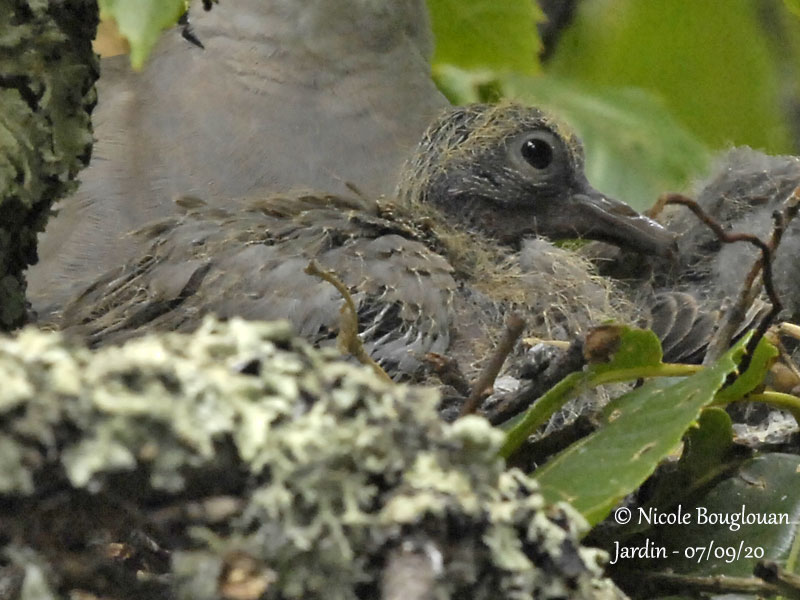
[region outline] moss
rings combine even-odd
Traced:
[[[237,507],[220,522],[178,521],[170,536],[153,534],[171,556],[163,568],[137,567],[156,578],[145,585],[143,575],[127,580],[127,597],[214,598],[245,571],[254,598],[262,591],[269,598],[374,598],[386,593],[397,556],[412,555],[429,568],[433,598],[612,598],[614,588],[601,578],[601,553],[578,545],[586,524],[566,506],[545,507],[533,481],[495,458],[503,434],[475,416],[448,425],[437,418],[435,390],[384,383],[370,372],[293,337],[287,324],[208,321],[192,335],[169,334],[149,336],[94,352],[67,344],[59,335],[28,329],[0,342],[0,368],[7,392],[0,402],[4,466],[0,471],[0,522],[17,523],[12,536],[18,545],[47,559],[48,584],[64,595],[77,587],[114,595],[107,557],[96,541],[126,541],[139,528],[152,532],[164,507],[226,495],[237,497]],[[70,550],[92,569],[76,580],[65,557],[53,505],[63,506],[62,518],[69,518]],[[5,548],[3,559],[27,568],[23,553]],[[119,517],[119,499],[124,498],[124,518]],[[30,532],[49,531],[41,540]]]
[[[52,203],[75,189],[75,178],[79,170],[88,163],[92,140],[89,115],[96,101],[93,85],[98,75],[98,66],[91,45],[97,22],[97,3],[89,0],[67,0],[57,3],[28,0],[1,0],[0,12],[0,331],[10,329],[24,322],[25,311],[23,270],[36,261],[36,234],[43,230]]]

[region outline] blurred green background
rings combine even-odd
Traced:
[[[437,46],[433,68],[438,83],[452,101],[459,103],[508,97],[549,108],[573,126],[585,141],[589,179],[599,188],[642,209],[649,207],[661,192],[691,190],[691,183],[707,173],[714,155],[734,145],[747,145],[772,153],[800,153],[800,0],[428,0]]]

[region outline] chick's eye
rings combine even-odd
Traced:
[[[545,169],[552,163],[553,157],[553,149],[549,143],[541,139],[532,138],[525,141],[521,148],[521,154],[530,165],[537,169]]]

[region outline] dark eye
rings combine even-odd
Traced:
[[[525,141],[521,148],[521,154],[530,165],[537,169],[545,169],[552,163],[553,157],[553,150],[550,144],[542,139],[533,138]]]

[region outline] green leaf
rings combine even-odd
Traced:
[[[494,101],[498,99],[494,92],[499,90],[499,96],[502,97],[502,92],[496,72],[489,69],[481,69],[467,70],[445,63],[440,63],[433,66],[433,77],[438,87],[451,103],[458,105]],[[487,90],[491,90],[492,93],[486,94]]]
[[[679,503],[686,503],[702,489],[726,472],[740,464],[744,458],[733,444],[733,429],[730,417],[722,408],[708,407],[701,412],[697,425],[690,427],[685,436],[681,458],[674,467],[661,473],[650,486],[651,491],[645,509],[653,507],[662,511]],[[624,529],[626,535],[647,529],[649,527],[635,522]],[[620,530],[616,529],[611,532],[619,539]]]
[[[745,372],[739,375],[733,383],[719,392],[716,399],[717,404],[726,404],[740,399],[763,384],[767,372],[779,353],[778,349],[763,336],[755,350],[752,358]]]
[[[638,546],[646,539],[655,547],[665,547],[666,558],[632,559],[619,566],[650,571],[667,571],[685,575],[720,576],[751,576],[755,565],[760,560],[773,560],[781,563],[789,558],[792,546],[797,544],[800,533],[797,518],[800,513],[800,457],[793,454],[774,453],[760,456],[747,460],[727,478],[719,482],[694,502],[680,505],[681,512],[686,515],[689,522],[680,526],[673,525],[649,528],[632,538],[614,538],[614,531],[610,531],[609,540],[628,546]],[[742,513],[762,517],[762,523],[754,522],[749,524],[740,522]],[[787,522],[763,523],[763,517],[769,519],[772,515]],[[676,513],[677,506],[659,508],[660,512]],[[712,514],[717,523],[709,522]]]
[[[584,351],[595,357],[603,356],[604,360],[590,365],[585,371],[570,374],[533,403],[521,418],[515,418],[509,427],[506,439],[499,454],[507,459],[539,427],[569,400],[585,389],[606,383],[634,380],[642,377],[687,375],[696,371],[697,367],[685,365],[666,365],[661,362],[662,352],[657,336],[651,331],[622,326],[612,325],[595,328],[586,338]]]
[[[568,375],[535,401],[522,417],[512,419],[513,424],[508,431],[504,443],[499,452],[500,456],[507,458],[513,454],[537,428],[543,424],[570,399],[574,397],[581,383],[586,382],[586,374],[582,372],[576,372]]]
[[[596,363],[591,365],[590,372],[593,376],[600,376],[605,373],[622,371],[660,365],[663,355],[659,339],[653,331],[620,326],[596,328],[587,335],[585,345],[586,351],[590,349],[595,336],[607,332],[611,335],[617,335],[615,340],[605,340],[602,344],[611,344],[613,348],[611,359],[607,362]]]
[[[708,407],[702,411],[696,427],[690,427],[687,433],[684,445],[684,449],[678,466],[684,470],[686,479],[683,484],[684,493],[700,481],[707,482],[709,477],[717,473],[731,449],[733,444],[733,430],[731,418],[722,408]]]
[[[540,71],[538,55],[541,44],[535,24],[545,17],[534,0],[505,0],[501,3],[494,0],[427,0],[436,41],[436,47],[433,64],[449,63],[464,68],[490,68],[500,71],[513,70],[521,73],[534,74]]]
[[[604,518],[617,503],[650,476],[660,461],[676,447],[687,428],[697,419],[703,407],[710,404],[730,373],[734,372],[749,337],[749,333],[713,365],[677,383],[661,379],[650,382],[612,401],[606,408],[605,415],[609,423],[593,434],[571,446],[534,473],[546,498],[552,502],[563,500],[570,502],[593,525]]]
[[[547,66],[551,75],[582,81],[593,86],[636,87],[649,90],[663,99],[671,112],[695,134],[714,148],[728,148],[733,144],[764,148],[773,153],[791,152],[794,148],[785,112],[786,72],[795,73],[797,68],[797,50],[790,47],[797,22],[781,25],[780,14],[771,22],[759,3],[748,0],[728,0],[724,3],[694,0],[672,0],[665,2],[634,0],[614,0],[613,9],[603,0],[587,0],[580,3],[575,22],[564,34]]]
[[[101,19],[111,17],[116,21],[119,31],[128,41],[130,45],[130,58],[133,68],[138,70],[142,68],[150,52],[157,41],[161,31],[174,25],[187,8],[187,0],[99,0]]]

